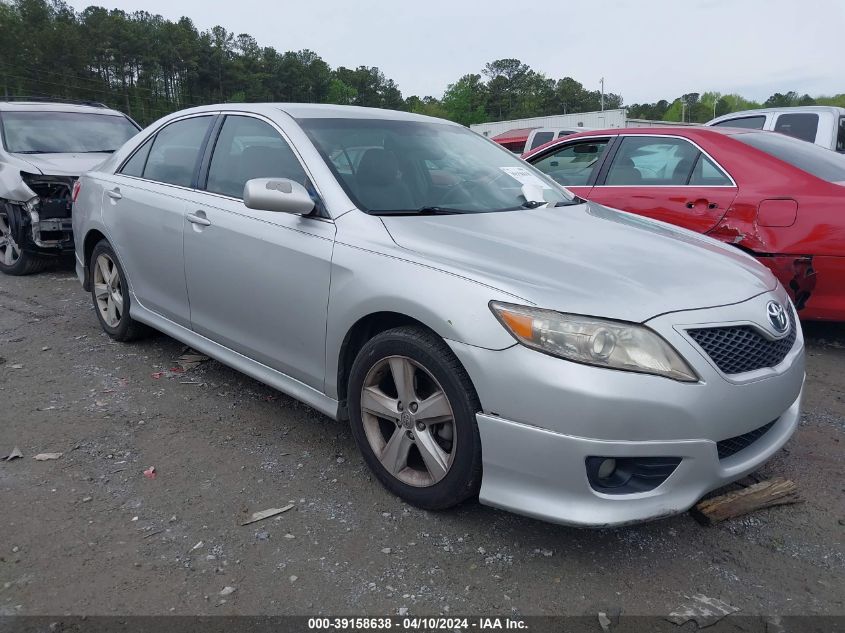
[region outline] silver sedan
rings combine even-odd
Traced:
[[[553,521],[579,525],[614,525],[682,512],[707,492],[753,471],[780,449],[797,427],[804,376],[803,336],[788,296],[768,270],[737,249],[696,234],[583,201],[497,145],[454,123],[405,113],[336,106],[280,104],[229,104],[182,111],[158,121],[81,179],[74,193],[77,272],[104,330],[119,342],[134,339],[149,325],[333,417],[348,421],[366,462],[387,489],[419,507],[441,510],[476,496],[486,504]]]

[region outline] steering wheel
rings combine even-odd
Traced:
[[[500,178],[506,176],[505,172],[491,170],[483,172],[478,178],[471,180],[466,180],[458,182],[447,189],[440,197],[439,205],[446,206],[463,200],[454,200],[459,192],[464,194],[464,198],[471,201],[474,197],[473,191],[482,185],[491,184]]]
[[[443,192],[438,202],[439,205],[446,206],[472,199],[472,190],[476,187],[478,183],[471,183],[467,181],[461,181],[451,186]]]

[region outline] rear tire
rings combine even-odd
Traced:
[[[23,276],[37,273],[42,271],[52,263],[52,259],[32,252],[22,250],[12,233],[8,219],[7,213],[3,212],[0,215],[0,272],[13,276]]]
[[[106,240],[102,240],[94,247],[89,264],[89,279],[95,312],[102,328],[113,340],[127,342],[137,339],[145,333],[146,328],[141,324],[133,320],[130,315],[130,298],[124,272],[114,251]]]
[[[390,491],[413,505],[430,510],[440,510],[454,506],[478,494],[482,475],[481,444],[475,416],[480,409],[478,398],[467,373],[447,345],[437,336],[424,328],[405,326],[385,331],[366,343],[358,354],[351,369],[348,388],[349,411],[353,436],[367,464],[382,484]]]

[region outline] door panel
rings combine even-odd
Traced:
[[[736,196],[736,188],[680,187],[613,187],[595,186],[589,194],[589,199],[609,207],[626,211],[686,228],[704,234],[715,226],[730,206]]]
[[[132,290],[139,302],[147,308],[187,328],[190,324],[187,292],[185,283],[182,234],[185,210],[184,190],[169,186],[126,177],[117,176],[113,182],[104,184],[103,212],[105,224],[110,227],[110,238],[126,273]]]
[[[198,198],[188,210],[189,217],[185,219],[185,270],[190,296],[191,325],[196,332],[251,358],[321,390],[324,381],[326,320],[331,261],[335,228],[332,222],[288,214],[249,210],[241,202],[207,194],[198,194]],[[190,221],[190,216],[201,218],[203,222]]]
[[[305,186],[316,201],[318,197],[299,160],[276,128],[260,118],[227,114],[214,146],[204,179],[207,192],[198,192],[187,210],[185,221],[185,269],[189,295],[192,328],[198,333],[322,391],[324,385],[326,322],[335,225],[331,221],[291,214],[249,209],[240,200],[247,180],[254,178],[289,178]]]
[[[159,130],[135,152],[114,177],[114,181],[106,185],[103,203],[104,214],[113,215],[105,221],[112,229],[112,239],[133,291],[139,302],[149,309],[183,326],[191,325],[184,271],[183,230],[186,200],[190,197],[194,174],[213,116],[202,115],[184,118],[168,124]]]
[[[713,228],[726,213],[738,193],[735,184],[727,174],[693,144],[684,139],[673,137],[634,135],[623,138],[603,181],[594,186],[589,195],[590,199],[610,207],[627,211],[703,233]]]

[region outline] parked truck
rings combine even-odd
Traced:
[[[735,112],[718,117],[706,123],[705,126],[724,126],[776,131],[804,140],[841,153],[845,153],[845,108],[829,106],[801,106],[793,107],[758,109]]]

